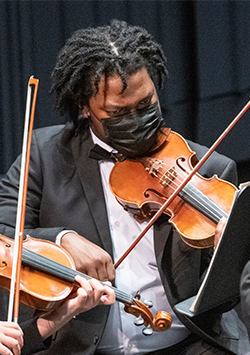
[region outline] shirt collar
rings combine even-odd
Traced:
[[[94,144],[98,144],[101,147],[109,152],[114,151],[114,149],[110,146],[98,138],[93,132],[91,128],[90,127],[90,131],[92,139],[94,143]]]

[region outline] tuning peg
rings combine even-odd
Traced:
[[[153,302],[150,300],[144,300],[144,304],[146,304],[150,309],[153,305]]]
[[[149,324],[147,327],[142,330],[143,335],[147,336],[152,335],[153,331],[151,327],[150,326]]]
[[[140,326],[144,324],[144,320],[141,316],[140,314],[140,316],[134,319],[134,323],[136,326]]]

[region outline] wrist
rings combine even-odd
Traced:
[[[37,327],[43,341],[52,335],[72,319],[73,315],[73,313],[66,310],[63,310],[64,304],[57,309],[47,313],[41,316],[37,319]]]
[[[64,236],[68,233],[71,233],[76,234],[78,233],[72,230],[64,230],[62,231],[56,236],[56,241],[54,242],[58,245],[61,245],[61,241]]]

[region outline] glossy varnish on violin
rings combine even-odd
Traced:
[[[185,140],[178,134],[171,131],[167,138],[166,143],[160,151],[149,157],[143,157],[137,161],[127,160],[116,163],[110,175],[110,187],[117,200],[123,205],[125,209],[131,212],[139,222],[150,220],[153,215],[159,208],[164,203],[190,172],[197,159],[194,152],[190,149]],[[227,217],[233,202],[236,187],[232,184],[220,179],[216,176],[206,179],[196,173],[166,210],[165,213],[171,216],[170,221],[175,227],[185,242],[194,247],[200,248],[212,246],[216,225],[222,217]]]
[[[28,237],[23,244],[24,248],[23,249],[22,258],[23,262],[21,270],[20,289],[20,298],[21,302],[31,307],[39,310],[46,311],[53,309],[59,306],[71,292],[73,288],[73,284],[54,276],[51,269],[51,275],[43,269],[47,266],[49,268],[49,258],[55,261],[60,265],[64,265],[70,268],[74,268],[74,264],[72,258],[65,252],[61,252],[61,248],[57,245],[48,241],[35,239]],[[13,259],[13,253],[14,241],[0,234],[0,260],[1,264],[0,271],[0,286],[4,288],[9,289]],[[48,258],[48,261],[45,261],[45,265],[41,265],[42,256]],[[36,267],[30,268],[33,263]]]

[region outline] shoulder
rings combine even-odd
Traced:
[[[53,126],[49,126],[36,129],[33,132],[33,136],[32,138],[41,144],[45,144],[49,142],[51,142],[52,139],[57,139],[55,140],[61,139],[63,133],[65,129],[65,125],[55,125]]]
[[[63,139],[67,125],[61,125],[49,126],[41,128],[35,129],[32,136],[31,155],[31,166],[36,166],[38,169],[38,166],[49,167],[55,167],[55,163],[61,164],[62,159],[65,160],[65,159],[70,160],[71,158],[71,150],[69,146],[63,143]]]
[[[41,151],[43,156],[50,153],[54,151],[54,150],[58,152],[62,150],[67,150],[69,142],[74,135],[74,131],[72,129],[72,124],[68,123],[64,125],[58,125],[48,126],[36,129],[33,131],[32,140],[32,145],[34,150],[39,149],[37,150]]]
[[[56,125],[39,128],[33,131],[32,141],[39,146],[43,146],[44,148],[53,146],[58,145],[66,147],[74,140],[82,141],[86,140],[89,136],[89,130],[88,125],[82,125],[80,130],[75,130],[73,123],[68,122],[64,125]]]
[[[192,141],[188,140],[187,141],[187,142],[190,147],[195,153],[199,161],[202,158],[208,150],[209,148],[203,145],[201,145]],[[227,164],[234,161],[233,160],[226,156],[219,153],[215,151],[215,152],[212,153],[211,157],[209,157],[207,162],[209,162],[209,160],[213,161],[213,164],[216,163],[222,164],[220,163]]]
[[[201,175],[208,178],[214,175],[216,175],[221,178],[231,182],[234,184],[238,184],[237,171],[237,167],[235,162],[230,158],[215,151],[212,154],[200,169],[199,172]],[[199,161],[203,157],[208,150],[208,147],[199,144],[191,141],[187,140],[187,142],[190,147],[195,153]]]

